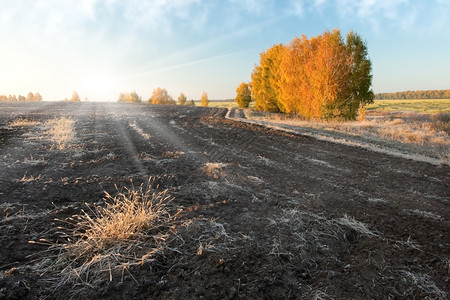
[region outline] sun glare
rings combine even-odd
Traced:
[[[89,99],[94,100],[108,100],[108,98],[112,97],[113,90],[116,85],[115,79],[109,75],[105,74],[91,74],[93,75],[88,75],[85,79],[83,83],[83,89]]]

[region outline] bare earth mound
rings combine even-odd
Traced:
[[[280,131],[253,124],[225,119],[226,109],[209,109],[193,107],[85,103],[0,103],[0,299],[146,299],[153,298],[176,299],[361,299],[414,298],[447,299],[450,291],[450,228],[449,165],[438,166]],[[111,205],[108,200],[128,190],[136,191],[152,177],[156,182],[146,190],[150,195],[165,191],[169,199],[158,207],[164,216],[146,223],[140,229],[124,230],[123,242],[115,243],[108,236],[96,238],[93,243],[102,242],[99,248],[89,247],[80,254],[72,255],[73,246],[90,242],[89,230],[82,222],[97,222]],[[148,202],[150,211],[154,209],[153,202]]]

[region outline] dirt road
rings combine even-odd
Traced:
[[[450,291],[450,207],[449,166],[437,166],[282,132],[256,125],[225,119],[226,109],[190,107],[88,103],[0,103],[0,299],[75,298],[134,299],[162,298],[167,299],[248,299],[355,299],[420,298],[447,299]],[[67,218],[86,209],[85,203],[101,203],[105,191],[112,194],[119,188],[146,182],[150,176],[155,176],[161,188],[174,197],[172,204],[182,213],[165,250],[143,265],[130,267],[125,274],[113,274],[94,286],[88,282],[66,283],[54,289],[58,269],[42,273],[42,262],[51,263],[55,256],[48,245],[60,242],[63,225],[54,220]],[[64,149],[58,149],[48,135],[48,120],[63,117],[74,120],[74,137]]]

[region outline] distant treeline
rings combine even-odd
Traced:
[[[384,100],[419,99],[450,99],[450,90],[419,90],[417,91],[407,91],[391,93],[379,93],[375,94],[375,100]]]
[[[23,101],[42,101],[42,97],[38,92],[34,94],[31,92],[29,92],[27,96],[19,95],[18,96],[9,94],[11,95],[8,96],[4,95],[0,95],[0,101],[8,101],[12,102]]]

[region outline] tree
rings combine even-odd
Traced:
[[[366,104],[372,104],[374,99],[374,94],[371,88],[372,82],[372,64],[368,56],[367,44],[359,35],[352,31],[347,34],[346,47],[350,53],[351,67],[351,73],[350,77],[351,83],[351,91],[353,100],[355,105],[359,106],[359,103]]]
[[[137,91],[134,91],[130,93],[120,93],[117,101],[121,103],[141,103],[142,101],[141,97],[135,92]]]
[[[135,92],[137,91],[135,91],[131,92],[128,96],[128,102],[133,103],[141,103],[142,101],[141,97]]]
[[[34,95],[34,101],[42,101],[42,97],[39,92],[36,92]]]
[[[255,101],[255,108],[258,110],[273,112],[279,112],[283,110],[279,100],[280,94],[280,64],[284,50],[284,46],[280,44],[274,46],[260,54],[260,65],[255,67],[251,75],[252,80],[250,85],[251,87],[251,93]]]
[[[117,102],[122,103],[128,102],[126,101],[127,99],[127,97],[125,93],[120,93],[118,98]]]
[[[334,30],[309,39],[304,35],[300,38],[296,38],[288,45],[280,67],[282,76],[280,101],[285,112],[297,114],[308,118],[348,118],[346,111],[351,104],[350,89],[350,70],[351,66],[348,52],[339,30]],[[351,107],[354,116],[358,107]]]
[[[201,97],[201,106],[206,107],[207,107],[210,102],[210,100],[209,100],[206,92],[203,92],[202,96]]]
[[[343,39],[339,30],[335,29],[331,32],[327,31],[316,37],[308,38],[304,35],[296,38],[286,45],[276,45],[260,54],[260,65],[255,67],[252,73],[251,91],[255,102],[255,108],[260,110],[300,115],[306,118],[326,118],[355,119],[361,103],[370,103],[373,99],[373,93],[370,88],[372,80],[371,63],[368,57],[366,45],[359,36],[352,32],[347,35],[347,41]]]
[[[187,100],[186,95],[185,97],[184,93],[180,93],[180,95],[177,100],[178,100],[178,104],[181,105],[185,105]]]
[[[72,102],[79,102],[81,101],[80,97],[76,91],[74,91],[72,95],[72,98],[69,100]]]
[[[351,74],[352,66],[349,52],[346,46],[339,30],[336,29],[331,32],[326,31],[323,35],[316,37],[317,47],[314,53],[314,73],[310,83],[313,90],[313,106],[314,108],[313,117],[331,119],[335,118],[355,120],[359,105],[359,101],[352,97],[352,89]]]
[[[310,72],[313,71],[313,49],[312,42],[304,35],[300,38],[296,38],[287,45],[285,46],[285,50],[279,67],[280,69],[280,91],[279,102],[281,103],[282,111],[289,114],[297,114],[309,118],[311,117],[312,96],[313,92],[310,88],[309,82],[310,80]]]
[[[148,103],[157,104],[175,104],[175,103],[172,97],[170,96],[165,88],[162,88],[162,90],[159,86],[157,89],[153,90],[152,96],[151,97],[148,101]]]
[[[195,106],[195,101],[192,99],[188,101],[188,105],[191,106]]]
[[[31,92],[29,92],[26,97],[26,101],[34,101],[34,94]]]
[[[249,85],[246,83],[242,82],[236,89],[237,95],[235,99],[236,103],[238,104],[240,108],[248,108],[251,101],[252,100],[251,95],[251,91]]]
[[[18,97],[18,101],[26,101],[26,97],[22,95],[19,95]]]

